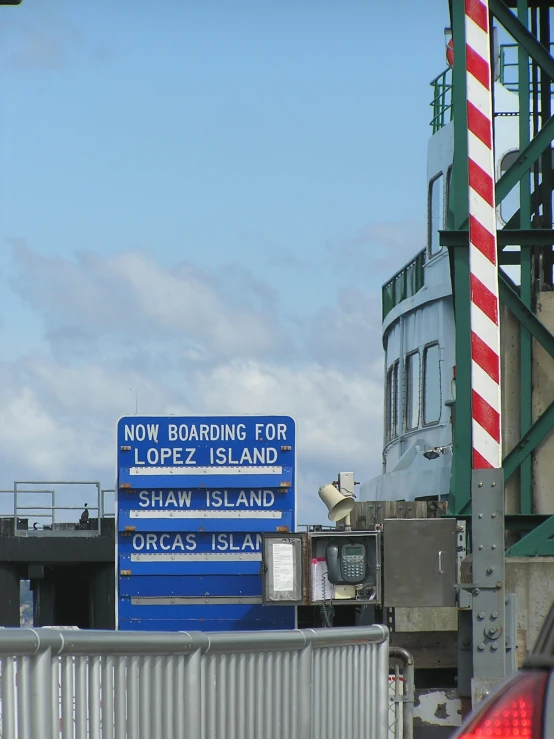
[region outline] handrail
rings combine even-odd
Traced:
[[[384,320],[393,308],[407,298],[411,297],[417,293],[424,285],[424,269],[426,253],[424,248],[409,262],[382,286],[382,319]]]
[[[433,99],[430,105],[433,110],[433,116],[430,123],[434,135],[437,132],[453,119],[453,105],[452,94],[453,90],[452,77],[452,69],[449,67],[436,77],[430,84],[433,89]],[[448,112],[451,112],[448,118]]]

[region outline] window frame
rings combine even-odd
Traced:
[[[430,342],[423,347],[422,358],[422,396],[421,400],[422,410],[422,427],[428,427],[440,424],[442,413],[442,391],[440,345],[438,340],[434,341]],[[438,352],[438,376],[439,380],[438,391],[439,396],[438,409],[438,420],[426,421],[426,395],[427,373],[427,364],[426,360],[429,350],[437,346]]]
[[[404,391],[404,421],[406,431],[409,432],[419,429],[422,418],[422,394],[421,390],[422,370],[422,360],[419,348],[409,352],[405,356],[405,368],[404,372],[405,376],[404,381],[405,386]],[[410,424],[414,413],[410,414],[409,401],[410,395],[409,386],[410,374],[408,369],[410,359],[416,355],[418,356],[417,401],[417,418],[415,426]]]
[[[385,434],[386,444],[395,440],[399,437],[399,366],[400,362],[398,358],[387,368],[386,375],[386,395],[385,400],[386,404],[385,413]]]
[[[429,260],[434,258],[441,252],[443,247],[439,243],[436,252],[432,249],[434,231],[439,231],[444,228],[445,218],[445,173],[441,170],[429,181],[428,194],[428,222],[427,245],[427,252]],[[439,224],[437,229],[433,229],[433,190],[434,184],[438,181],[442,182],[440,191],[442,200],[442,213],[439,214]]]

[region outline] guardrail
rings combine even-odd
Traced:
[[[404,300],[416,294],[425,285],[424,269],[425,265],[426,249],[419,252],[416,256],[383,285],[382,290],[382,319],[384,320],[390,311]]]
[[[436,133],[453,119],[453,96],[452,69],[448,68],[435,78],[430,84],[433,89],[433,99],[431,104],[433,115],[431,122],[433,135]]]
[[[208,739],[338,739],[386,739],[388,734],[388,702],[389,647],[387,627],[377,625],[368,627],[281,631],[206,633],[110,632],[43,629],[0,629],[2,739]]]
[[[0,489],[0,518],[4,519],[13,518],[13,536],[45,535],[53,531],[58,535],[69,529],[77,530],[81,535],[101,535],[102,519],[115,517],[115,489],[102,489],[99,482],[81,481],[42,482],[32,481],[15,481],[13,489]],[[80,515],[84,509],[84,502],[78,505],[68,504],[80,499],[86,501],[90,518],[87,525],[80,525]],[[106,496],[110,496],[111,511],[106,510]]]
[[[392,646],[389,653],[390,657],[389,688],[389,739],[413,739],[413,725],[415,694],[415,680],[414,661],[412,655],[403,648]]]

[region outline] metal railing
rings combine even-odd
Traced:
[[[162,633],[78,631],[48,629],[0,629],[1,705],[2,739],[268,739],[338,739],[388,739],[388,702],[389,647],[387,627],[377,625],[366,627],[264,632],[200,633]]]
[[[501,83],[511,92],[518,93],[519,89],[519,72],[518,51],[521,47],[516,43],[500,44],[499,55],[500,55],[499,74],[499,78]],[[541,82],[539,73],[537,81],[537,93],[541,93]],[[550,44],[550,54],[553,53],[554,44]],[[533,62],[529,58],[529,67],[531,70]],[[525,80],[525,85],[528,86],[528,80]],[[551,95],[554,94],[551,88]],[[531,73],[529,77],[531,80]]]
[[[12,496],[9,506],[10,514],[0,513],[1,518],[13,517],[14,535],[42,535],[54,530],[58,535],[65,529],[77,530],[84,535],[100,535],[105,505],[105,495],[114,491],[102,489],[99,482],[81,481],[15,481],[13,490],[0,490],[1,494]],[[68,512],[83,512],[84,505],[60,505],[60,485],[67,489],[62,494],[66,500],[68,496],[67,488],[84,486],[96,488],[91,503],[87,504],[89,515],[97,520],[86,527],[77,526],[80,516],[67,516]]]
[[[433,135],[437,132],[453,119],[453,100],[452,69],[448,68],[443,72],[430,83],[433,89],[433,99],[431,104],[433,115],[431,122]]]
[[[416,257],[407,264],[400,270],[386,283],[382,286],[382,319],[384,319],[393,308],[407,298],[416,294],[425,285],[424,274],[424,270],[426,251],[425,249],[417,253]]]
[[[413,723],[415,692],[415,680],[414,663],[412,655],[405,649],[392,646],[390,650],[389,697],[389,739],[413,739]]]

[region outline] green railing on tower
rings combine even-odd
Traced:
[[[382,286],[382,301],[383,321],[393,308],[406,299],[414,295],[424,287],[424,270],[426,249],[417,254],[415,258],[400,270],[386,283]]]
[[[452,94],[453,90],[452,79],[452,69],[448,68],[437,77],[430,83],[433,90],[433,99],[431,105],[433,112],[431,123],[433,134],[437,132],[451,121],[453,117],[453,103]]]

